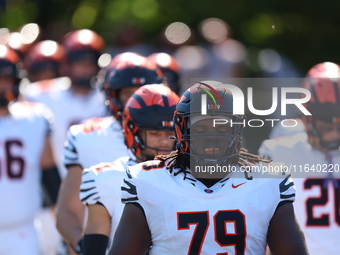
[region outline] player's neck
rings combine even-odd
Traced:
[[[5,116],[9,115],[10,111],[9,113],[9,110],[7,106],[5,107],[0,107],[0,116]]]

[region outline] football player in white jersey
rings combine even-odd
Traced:
[[[286,121],[286,125],[290,127],[285,127],[281,125],[281,123],[278,124],[273,127],[269,135],[269,139],[272,139],[283,136],[291,136],[296,135],[296,134],[305,132],[305,125],[301,119],[302,118],[297,118],[293,119],[288,121]]]
[[[60,74],[68,76],[54,79],[41,83],[40,82],[31,84],[27,88],[22,90],[24,98],[30,101],[42,103],[46,105],[53,113],[55,119],[51,126],[53,131],[51,135],[54,157],[57,163],[62,179],[66,174],[66,169],[62,161],[63,146],[69,127],[91,117],[101,117],[107,115],[107,110],[104,104],[104,94],[99,92],[91,86],[91,81],[99,71],[99,67],[97,62],[104,44],[103,39],[93,31],[84,29],[71,32],[65,36],[62,45],[66,57],[61,61],[60,68]],[[46,238],[50,243],[57,239],[55,246],[59,245],[56,243],[61,243],[61,238],[55,226],[55,219],[51,218],[46,221],[43,219],[42,225],[44,228],[48,224],[53,226],[42,235],[43,236],[53,233],[53,236]],[[53,46],[47,45],[50,51]]]
[[[127,166],[132,166],[140,162],[152,159],[159,154],[167,154],[174,149],[174,141],[169,138],[174,135],[173,114],[179,98],[171,89],[163,85],[152,84],[143,86],[136,91],[130,98],[126,104],[123,114],[123,125],[125,142],[130,152],[130,156],[122,157],[117,159],[112,163],[107,164],[103,163],[92,167],[84,171],[82,179],[80,197],[83,203],[89,207],[88,211],[89,215],[85,231],[83,251],[83,255],[104,255],[108,246],[111,242],[122,212],[123,206],[120,193],[122,183],[125,172]]]
[[[145,84],[162,83],[162,74],[156,66],[146,58],[133,53],[123,53],[112,59],[111,63],[100,71],[99,76],[99,82],[107,96],[107,102],[112,116],[100,119],[92,119],[81,125],[75,125],[70,128],[64,150],[64,163],[68,171],[62,186],[58,200],[57,225],[59,231],[74,250],[80,252],[81,244],[80,246],[83,231],[85,207],[81,202],[79,198],[79,189],[83,169],[102,162],[111,162],[115,159],[123,156],[127,156],[127,150],[125,145],[120,122],[120,115],[127,100],[138,88]]]
[[[26,55],[25,55],[23,63],[24,63],[24,68],[26,72],[26,77],[21,81],[19,89],[21,94],[27,97],[30,95],[36,95],[49,92],[50,94],[52,90],[65,89],[65,87],[69,87],[70,82],[69,78],[65,77],[60,78],[60,72],[61,62],[64,61],[65,56],[64,51],[62,47],[58,42],[50,40],[45,40],[37,43],[31,47]]]
[[[101,53],[104,43],[103,39],[95,32],[87,29],[72,31],[64,37],[62,44],[65,53],[65,57],[61,64],[61,74],[66,76],[70,79],[60,78],[54,79],[50,85],[42,91],[40,85],[35,90],[32,85],[25,92],[24,96],[31,101],[43,103],[50,108],[54,115],[55,120],[53,125],[52,144],[55,153],[55,157],[63,178],[66,174],[66,169],[62,161],[63,149],[63,144],[66,138],[67,131],[71,125],[78,124],[86,119],[93,117],[103,117],[107,115],[107,109],[104,103],[105,99],[104,94],[93,87],[96,75],[99,71],[99,67],[97,62]]]
[[[283,137],[264,141],[259,149],[259,153],[268,157],[276,161],[284,162],[286,165],[291,167],[291,171],[295,176],[294,180],[297,192],[296,201],[294,204],[296,215],[304,232],[309,250],[311,255],[322,254],[338,254],[340,247],[339,237],[340,231],[340,197],[339,193],[340,181],[340,152],[339,148],[340,144],[340,90],[339,86],[340,76],[340,65],[329,62],[325,62],[316,65],[309,70],[303,86],[311,92],[311,99],[307,102],[306,107],[312,115],[301,118],[305,124],[307,132],[299,133],[290,137]]]
[[[150,161],[128,168],[122,186],[122,202],[126,203],[109,255],[141,255],[146,253],[151,245],[150,255],[157,254],[167,255],[182,254],[223,254],[254,255],[265,254],[267,242],[277,255],[308,254],[303,235],[295,219],[292,203],[295,196],[294,184],[289,176],[280,174],[274,178],[259,178],[255,172],[242,172],[241,169],[245,169],[255,162],[264,162],[262,157],[250,154],[240,147],[244,115],[233,115],[232,95],[229,90],[215,87],[216,82],[209,81],[196,84],[183,94],[176,108],[174,116],[177,144],[177,150],[166,156],[157,156],[158,160]],[[232,126],[226,124],[214,127],[213,122],[216,117],[235,122]],[[200,169],[214,166],[225,169],[212,173]],[[207,115],[201,115],[202,108],[207,111]],[[207,109],[202,101],[203,95],[206,100]]]
[[[16,66],[18,58],[15,52],[3,45],[0,45],[0,200],[1,204],[0,231],[0,241],[1,239],[0,252],[1,255],[18,255],[23,254],[36,255],[40,254],[37,234],[34,225],[34,217],[41,206],[42,202],[42,197],[41,180],[43,180],[47,191],[53,204],[56,200],[60,181],[58,170],[55,163],[49,139],[51,114],[44,105],[28,102],[16,102],[14,101],[18,94],[18,90],[19,78]]]

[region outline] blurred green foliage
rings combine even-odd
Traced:
[[[103,36],[107,44],[114,46],[116,42],[116,35],[125,24],[134,24],[141,28],[144,33],[144,40],[152,43],[169,23],[177,21],[184,22],[197,32],[197,26],[204,18],[215,17],[225,20],[233,30],[233,37],[243,43],[248,47],[254,46],[260,48],[273,48],[289,57],[299,68],[303,73],[316,63],[326,61],[340,62],[340,53],[339,49],[340,41],[340,20],[339,15],[340,1],[332,0],[323,2],[302,0],[298,1],[290,1],[241,0],[237,1],[225,0],[212,0],[208,1],[196,0],[0,0],[0,27],[6,27],[15,32],[23,25],[31,22],[38,23],[43,30],[45,39],[52,39],[59,40],[64,33],[73,29],[86,28],[93,29]],[[203,41],[202,37],[196,32],[195,41],[190,43],[199,43]]]

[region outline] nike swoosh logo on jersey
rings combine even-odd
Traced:
[[[245,181],[244,183],[243,183],[236,185],[232,184],[232,188],[235,188],[233,189],[237,188],[242,185],[246,183]]]

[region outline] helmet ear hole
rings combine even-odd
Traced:
[[[182,117],[180,116],[176,116],[175,121],[176,125],[177,124],[181,123],[182,119]]]
[[[128,122],[128,127],[132,132],[135,127],[135,125],[130,119]]]

